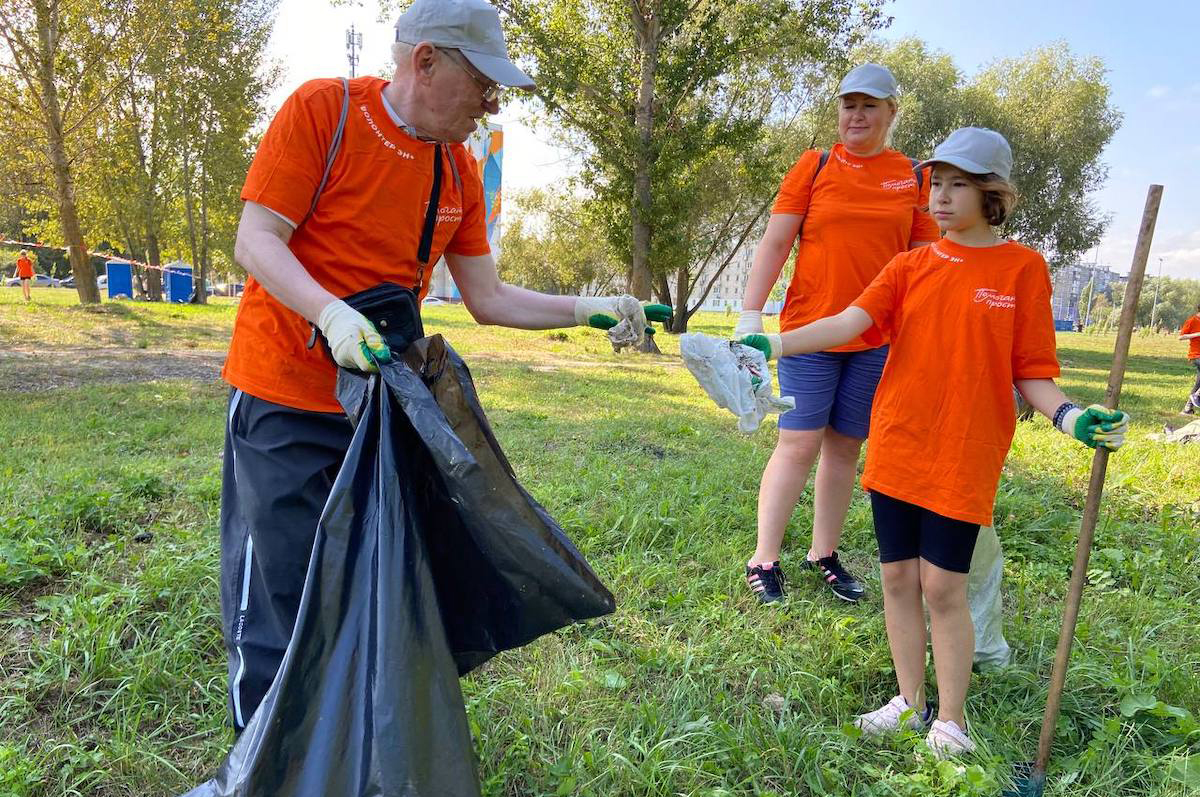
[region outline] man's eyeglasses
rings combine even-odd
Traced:
[[[440,47],[436,47],[439,51],[448,56],[462,69],[466,72],[479,87],[481,91],[483,100],[488,103],[497,102],[501,99],[504,89],[501,85],[489,80],[482,80],[475,74],[475,70],[471,67],[464,56],[456,50]]]

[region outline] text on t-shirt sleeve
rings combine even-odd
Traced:
[[[1043,259],[1039,256],[1022,271],[1017,293],[1013,334],[1012,359],[1012,373],[1014,379],[1056,378],[1061,374],[1056,355],[1056,342],[1050,298],[1052,288],[1048,269]]]
[[[296,224],[303,220],[311,206],[313,196],[322,177],[338,109],[325,101],[327,92],[305,84],[288,98],[273,119],[257,149],[241,193],[241,198],[264,206]],[[336,98],[329,94],[328,100],[336,99],[340,104],[342,88],[338,85]]]
[[[809,150],[802,154],[783,179],[771,214],[787,214],[802,215],[807,213],[813,181],[820,156],[820,150]]]
[[[893,336],[896,311],[902,297],[903,263],[900,255],[894,257],[851,304],[867,312],[873,323],[861,336],[868,345],[877,346]]]

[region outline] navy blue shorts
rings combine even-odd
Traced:
[[[871,490],[869,494],[871,502],[880,563],[888,563],[919,558],[948,571],[968,574],[980,526],[975,524],[946,517],[924,508]]]
[[[780,415],[779,428],[791,430],[817,430],[829,426],[847,437],[864,438],[868,436],[870,415],[874,395],[887,357],[888,346],[856,352],[821,352],[781,357],[777,365],[780,395],[794,397],[796,408]]]

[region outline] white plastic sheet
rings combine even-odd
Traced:
[[[1003,634],[1003,612],[1001,598],[1001,584],[1003,576],[1003,551],[997,534],[993,526],[982,526],[979,531],[968,578],[968,601],[975,632],[975,646],[974,663],[983,669],[1006,666],[1011,658],[1011,650]]]
[[[740,431],[751,434],[759,427],[767,414],[787,411],[794,408],[795,402],[792,397],[778,397],[774,395],[772,377],[763,354],[756,349],[713,336],[694,333],[681,335],[680,346],[684,363],[707,394],[719,407],[729,409],[738,419]]]

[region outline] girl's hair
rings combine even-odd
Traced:
[[[1018,201],[1018,193],[1014,185],[1007,180],[994,173],[980,175],[963,172],[969,182],[984,193],[982,205],[983,215],[991,226],[1001,226],[1010,216]]]

